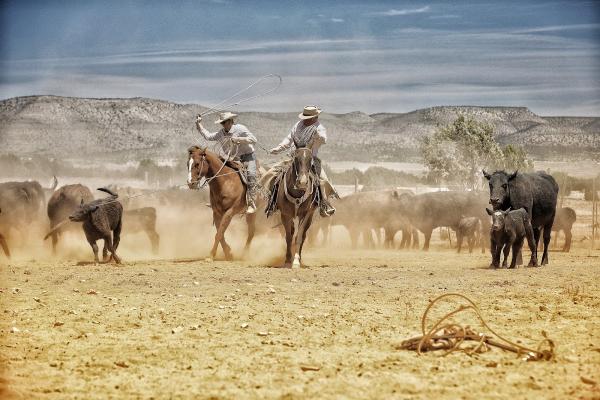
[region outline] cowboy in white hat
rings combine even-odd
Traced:
[[[327,142],[327,137],[326,128],[319,122],[318,117],[322,111],[316,106],[305,106],[302,113],[298,115],[299,121],[295,123],[287,137],[277,146],[269,151],[272,154],[278,154],[292,147],[296,143],[300,144],[304,147],[311,149],[315,162],[315,166],[320,178],[320,189],[322,196],[322,203],[320,209],[321,215],[325,217],[333,215],[335,208],[329,203],[328,198],[331,194],[337,197],[337,193],[329,181],[323,168],[321,168],[321,161],[317,156],[320,146]]]
[[[197,114],[196,123],[196,127],[203,137],[209,141],[220,141],[223,150],[231,158],[239,158],[246,168],[246,172],[248,185],[247,195],[247,213],[251,214],[256,212],[256,205],[257,181],[256,176],[257,166],[254,145],[257,141],[256,137],[250,132],[245,125],[233,123],[238,114],[227,112],[222,112],[215,123],[223,126],[217,132],[211,133],[201,124],[202,117]]]

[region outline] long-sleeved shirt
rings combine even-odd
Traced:
[[[217,141],[221,142],[224,152],[232,157],[238,157],[247,154],[252,154],[255,150],[253,145],[257,142],[256,137],[249,131],[247,127],[241,124],[233,124],[228,133],[222,127],[218,132],[211,133],[205,128],[197,123],[196,126],[198,130],[205,139],[211,141]],[[230,140],[224,140],[230,138],[235,138],[239,140],[239,145],[234,143]]]
[[[301,133],[305,127],[303,120],[299,120],[292,128],[290,132],[287,136],[278,146],[273,149],[274,154],[280,153],[292,147],[295,137],[298,142]],[[317,156],[319,147],[327,142],[327,137],[326,128],[318,121],[313,124],[316,125],[316,131],[309,143],[308,143],[307,147],[311,149],[313,156]]]

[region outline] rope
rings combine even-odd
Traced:
[[[266,95],[275,92],[282,84],[282,77],[277,74],[269,74],[260,78],[245,88],[237,92],[231,96],[224,100],[199,114],[202,116],[206,116],[222,111],[230,110],[232,108],[238,105]],[[278,83],[272,88],[266,91],[253,96],[248,97],[227,105],[221,106],[225,103],[229,101],[239,95],[245,92],[258,84],[263,81],[274,77],[278,79]]]
[[[448,293],[439,296],[432,301],[426,309],[421,320],[421,326],[422,336],[416,337],[403,341],[400,346],[401,349],[415,350],[419,355],[423,352],[438,350],[446,350],[444,356],[455,351],[462,351],[468,354],[481,353],[488,350],[488,345],[500,348],[515,353],[519,356],[523,355],[523,360],[528,361],[551,360],[555,357],[554,342],[548,338],[546,331],[541,331],[544,338],[539,344],[537,349],[532,349],[513,342],[494,331],[483,318],[476,304],[466,296],[458,293]],[[462,305],[445,315],[436,322],[431,329],[426,330],[428,313],[439,301],[448,297],[458,297],[468,302],[468,305]],[[464,327],[455,323],[444,323],[453,316],[469,309],[474,311],[481,324],[500,341],[496,340],[491,336],[474,331],[468,326]],[[460,347],[464,341],[477,341],[476,346],[469,349]],[[546,349],[541,348],[546,345]]]

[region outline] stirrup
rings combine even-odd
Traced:
[[[326,203],[325,203],[321,205],[320,210],[320,215],[323,217],[328,217],[332,216],[335,212],[337,210],[330,205]]]

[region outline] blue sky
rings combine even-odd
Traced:
[[[435,105],[486,105],[527,106],[540,115],[600,115],[600,1],[469,1],[461,2],[401,1],[346,1],[342,2],[209,0],[188,2],[136,1],[30,1],[0,2],[0,98],[39,94],[91,97],[149,97],[187,103],[214,104],[267,73],[283,75],[283,85],[278,92],[239,107],[243,110],[296,111],[306,104],[317,104],[330,112],[404,112]]]

